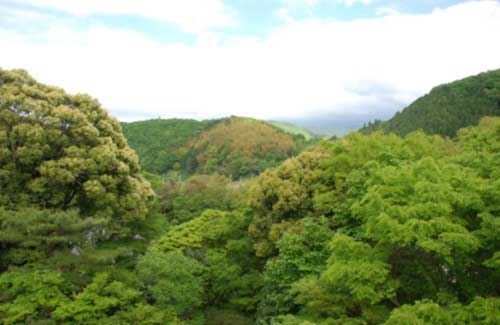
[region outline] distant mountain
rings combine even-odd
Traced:
[[[279,119],[279,121],[283,121],[308,130],[315,135],[322,138],[329,138],[333,136],[340,137],[345,135],[350,132],[358,130],[360,128],[369,121],[376,119],[382,119],[389,118],[393,115],[380,107],[369,107],[353,107],[353,111],[359,112],[362,109],[375,111],[378,113],[359,113],[353,114],[345,112],[343,113],[336,113],[334,112],[294,118],[288,118],[284,117]]]
[[[299,128],[283,124],[277,125],[264,121],[248,118],[234,117],[201,121],[177,119],[155,119],[141,122],[123,123],[123,132],[130,146],[138,153],[142,167],[146,171],[151,173],[160,174],[173,170],[186,174],[203,173],[209,174],[215,172],[235,179],[258,174],[267,168],[276,166],[286,159],[296,154],[304,147],[307,138],[312,138],[311,134],[303,134],[307,131],[297,132]]]
[[[363,133],[369,133],[379,130],[405,135],[413,131],[421,129],[428,134],[437,134],[454,137],[458,129],[468,126],[477,125],[482,116],[500,116],[500,69],[499,69],[438,86],[432,89],[430,93],[419,98],[403,110],[387,121],[375,121],[359,130]]]
[[[276,121],[268,121],[270,124],[286,132],[297,135],[303,135],[306,140],[310,140],[316,138],[321,137],[320,135],[316,134],[310,130],[306,128],[298,126],[294,124],[288,122]]]

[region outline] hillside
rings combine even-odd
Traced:
[[[291,123],[279,121],[268,121],[270,124],[282,130],[291,134],[298,135],[302,135],[307,140],[309,140],[320,137],[308,129],[301,127]]]
[[[416,130],[421,129],[428,134],[437,134],[454,137],[458,129],[472,125],[477,125],[482,116],[500,116],[500,69],[498,69],[435,87],[430,93],[419,98],[403,110],[387,121],[376,121],[359,130],[365,134],[380,130],[405,135]]]
[[[235,179],[258,174],[265,169],[276,165],[300,151],[304,144],[305,135],[301,134],[292,134],[272,125],[267,122],[254,119],[238,117],[231,117],[222,119],[201,121],[178,119],[158,119],[122,124],[124,134],[130,146],[135,149],[140,159],[141,165],[144,170],[151,173],[162,174],[172,170],[180,171],[185,174],[202,173],[209,174],[215,172]]]
[[[275,166],[286,159],[298,153],[304,144],[303,136],[290,134],[275,127],[266,122],[254,119],[237,117],[232,117],[221,120],[212,127],[206,130],[190,141],[187,151],[186,167],[189,171],[201,173],[211,173],[216,172],[234,179],[258,174],[267,168]]]
[[[188,119],[153,119],[151,120],[128,123],[122,123],[123,132],[130,146],[135,150],[139,157],[142,168],[151,173],[161,174],[177,167],[184,161],[184,155],[181,149],[186,146],[191,139],[200,133],[210,125],[211,121],[200,121]]]

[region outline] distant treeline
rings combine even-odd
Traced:
[[[450,137],[454,137],[459,129],[472,125],[477,125],[480,119],[485,116],[500,116],[500,69],[499,69],[435,87],[430,93],[420,98],[403,110],[387,121],[376,121],[365,126],[359,131],[366,134],[376,131],[392,132],[400,135],[404,135],[420,129],[429,134],[438,134]]]
[[[199,121],[193,120],[171,119],[166,120],[158,119],[129,123],[123,123],[123,131],[131,147],[138,152],[143,169],[148,172],[158,174],[164,174],[170,171],[177,171],[187,174],[201,173],[208,174],[216,172],[234,179],[257,175],[267,168],[276,166],[287,158],[297,154],[304,148],[306,140],[302,134],[294,134],[288,133],[264,121],[247,118],[233,117],[223,119]]]

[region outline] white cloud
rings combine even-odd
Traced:
[[[281,20],[287,23],[289,23],[293,22],[293,18],[291,16],[288,8],[281,8],[276,11],[276,16]]]
[[[162,117],[192,117],[201,118],[234,114],[266,118],[284,116],[290,117],[328,112],[341,112],[356,108],[349,113],[382,109],[371,105],[377,100],[389,103],[409,102],[436,85],[490,69],[500,68],[500,42],[495,42],[500,26],[500,4],[495,1],[465,3],[424,15],[407,15],[399,14],[349,22],[311,20],[290,22],[261,39],[249,38],[233,38],[218,42],[219,34],[206,34],[202,41],[192,45],[158,43],[139,33],[96,26],[86,30],[76,30],[63,22],[42,33],[28,34],[0,28],[0,64],[4,68],[25,68],[41,81],[63,87],[72,92],[86,92],[96,97],[119,118]]]
[[[321,0],[282,0],[283,3],[288,6],[293,7],[299,7],[301,6],[312,7],[316,6],[319,2]]]
[[[356,4],[369,5],[375,2],[377,0],[337,0],[340,2],[348,6],[351,6]]]
[[[396,15],[401,13],[396,9],[392,7],[387,6],[383,6],[382,7],[378,7],[375,11],[376,15],[384,16],[385,15]]]
[[[226,27],[233,24],[232,18],[228,10],[224,5],[223,0],[18,0],[18,3],[28,4],[38,8],[45,8],[59,10],[70,14],[77,15],[105,14],[106,15],[127,15],[140,16],[169,22],[177,24],[184,30],[188,32],[198,32],[213,27]]]
[[[378,0],[281,0],[283,3],[290,7],[314,7],[320,3],[321,1],[326,2],[326,1],[335,2],[339,3],[344,5],[351,6],[356,4],[369,5],[373,3]]]

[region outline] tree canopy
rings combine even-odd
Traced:
[[[305,153],[284,163],[280,168],[264,173],[258,178],[250,192],[249,204],[257,214],[249,228],[257,255],[267,260],[264,270],[264,291],[267,295],[261,308],[264,319],[302,323],[294,317],[317,324],[358,323],[441,323],[446,324],[479,322],[493,325],[497,320],[493,310],[498,309],[498,220],[499,216],[498,186],[500,118],[483,118],[479,126],[460,130],[457,139],[452,141],[418,132],[404,138],[377,133],[367,136],[355,133],[333,143],[325,142],[320,154]],[[323,241],[311,240],[306,247],[298,246],[300,236],[306,236],[306,225],[317,227],[315,233]],[[293,248],[293,259],[286,253]],[[314,244],[327,241],[327,246]]]
[[[7,207],[26,206],[32,205],[49,209],[63,209],[78,208],[83,215],[103,218],[114,219],[116,226],[143,217],[147,211],[147,201],[153,195],[149,185],[139,174],[140,167],[136,155],[129,147],[121,132],[120,124],[103,109],[96,100],[86,95],[68,95],[63,90],[38,83],[24,71],[17,70],[11,71],[0,70],[0,204]]]
[[[191,139],[202,132],[214,122],[208,121],[199,121],[187,119],[152,119],[150,120],[126,123],[122,123],[123,132],[129,144],[137,153],[140,159],[141,166],[145,171],[156,174],[163,174],[171,170],[177,170],[185,169],[185,148]]]
[[[163,133],[148,146],[146,135],[137,142],[148,155],[162,149],[169,159],[140,160],[155,171],[178,170],[167,174],[144,173],[121,132],[121,125],[87,95],[69,95],[60,89],[38,83],[23,71],[0,71],[0,323],[5,324],[223,324],[295,324],[300,325],[363,324],[499,324],[500,317],[500,117],[483,117],[478,125],[460,129],[453,138],[427,134],[420,130],[401,136],[394,133],[353,133],[333,141],[325,140],[304,150],[304,140],[257,120],[233,117],[208,125],[194,121],[169,121],[175,131]],[[147,124],[128,125],[136,135],[146,128]],[[153,137],[165,124],[155,119],[158,129],[150,131]],[[142,175],[153,181],[156,195]],[[484,94],[488,98],[496,88]]]
[[[305,146],[305,138],[303,134],[292,134],[264,121],[239,117],[231,117],[220,119],[200,121],[176,119],[163,120],[159,119],[129,123],[123,123],[124,133],[132,147],[137,150],[144,170],[158,174],[164,174],[170,171],[178,172],[184,175],[217,173],[235,180],[244,177],[256,176],[267,168],[274,167],[286,159],[299,153]]]

